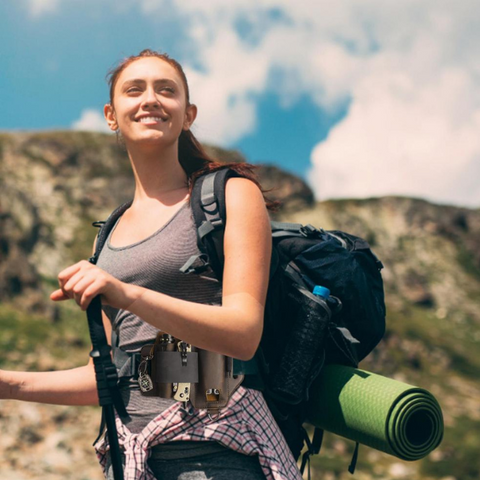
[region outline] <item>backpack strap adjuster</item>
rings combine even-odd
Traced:
[[[200,273],[205,271],[211,267],[206,254],[202,254],[198,255],[194,255],[190,257],[184,265],[180,268],[180,272],[188,274],[189,273]]]
[[[215,230],[215,225],[210,221],[204,221],[198,229],[197,231],[199,237],[202,241],[204,237],[210,233]]]
[[[306,237],[310,237],[317,236],[322,232],[320,230],[310,224],[303,226],[299,229],[299,230],[302,235]]]
[[[220,227],[224,227],[224,222],[220,213],[220,208],[218,199],[215,193],[214,186],[216,172],[215,172],[206,176],[201,186],[201,192],[200,196],[201,206],[206,219],[198,229],[198,234],[201,240],[202,239],[211,232]]]

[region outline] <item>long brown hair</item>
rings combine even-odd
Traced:
[[[227,167],[233,169],[240,175],[252,181],[265,193],[260,184],[257,177],[254,172],[255,166],[247,163],[222,163],[209,156],[202,145],[190,130],[182,130],[178,142],[178,154],[179,162],[187,176],[190,194],[196,178],[206,173],[211,172]],[[109,88],[110,103],[113,108],[114,92],[116,83],[121,72],[130,64],[139,59],[147,57],[155,57],[166,62],[175,69],[181,78],[185,89],[187,106],[190,105],[190,94],[187,79],[181,64],[167,54],[154,51],[150,49],[144,49],[137,55],[133,55],[126,58],[108,72],[107,77]],[[264,197],[266,202],[267,208],[274,210],[278,207],[278,202],[271,201]]]

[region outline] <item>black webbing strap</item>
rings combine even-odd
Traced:
[[[312,441],[312,446],[313,454],[319,454],[320,451],[322,446],[324,435],[324,430],[320,428],[316,427],[314,431],[314,435]]]
[[[214,245],[214,250],[210,249],[209,254],[210,263],[219,278],[221,279],[221,272],[223,272],[223,259],[224,253],[223,242],[225,225],[225,221],[220,211],[220,202],[215,193],[214,185],[216,177],[223,174],[223,171],[218,171],[207,175],[202,183],[200,200],[202,209],[206,219],[198,229],[198,233],[202,241],[205,236],[209,236]]]
[[[294,233],[296,232],[300,232],[301,229],[303,225],[298,223],[281,222],[275,221],[271,221],[271,224],[272,232],[279,231],[289,231]]]
[[[101,312],[101,301],[98,295],[92,301],[87,309],[87,313],[89,329],[92,342],[92,350],[90,353],[94,363],[97,382],[97,387],[100,406],[109,405],[114,405],[120,416],[126,417],[127,415],[120,393],[117,387],[118,376],[116,368],[112,361],[111,354],[111,348],[107,341],[103,324]]]
[[[304,439],[307,446],[307,451],[303,454],[301,466],[300,471],[303,476],[303,474],[306,466],[308,465],[308,480],[312,479],[311,478],[310,463],[310,457],[319,453],[321,449],[322,444],[324,435],[324,430],[319,428],[315,428],[313,438],[311,442],[306,430],[302,426],[304,434]]]
[[[353,475],[355,470],[358,458],[359,444],[360,443],[356,442],[356,445],[353,453],[351,462],[348,468],[348,471]]]
[[[276,239],[286,237],[305,237],[300,232],[294,231],[279,230],[277,231],[272,231],[272,237]]]
[[[305,225],[294,223],[271,221],[272,235],[273,238],[276,239],[284,237],[301,237],[314,238],[321,234],[324,231],[316,228],[309,224]]]
[[[90,257],[89,261],[94,264],[96,264],[101,251],[107,239],[110,232],[116,223],[118,219],[131,205],[133,201],[130,201],[123,204],[118,207],[113,211],[105,222],[94,222],[92,226],[101,227],[97,237],[94,254]]]
[[[92,346],[92,350],[89,355],[93,358],[99,402],[102,407],[102,414],[106,423],[112,466],[115,480],[123,480],[123,468],[116,427],[115,422],[115,408],[121,417],[128,417],[117,383],[118,380],[116,368],[112,361],[110,353],[111,348],[107,341],[102,319],[101,301],[100,296],[96,296],[91,302],[87,309],[87,316]]]

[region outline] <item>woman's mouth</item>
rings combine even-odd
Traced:
[[[145,116],[147,117],[142,117],[137,120],[140,123],[149,124],[156,123],[160,123],[165,121],[167,120],[163,118],[158,116]]]

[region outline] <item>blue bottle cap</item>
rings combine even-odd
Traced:
[[[324,298],[328,298],[330,295],[330,290],[327,288],[322,286],[316,285],[313,290],[313,294]]]

